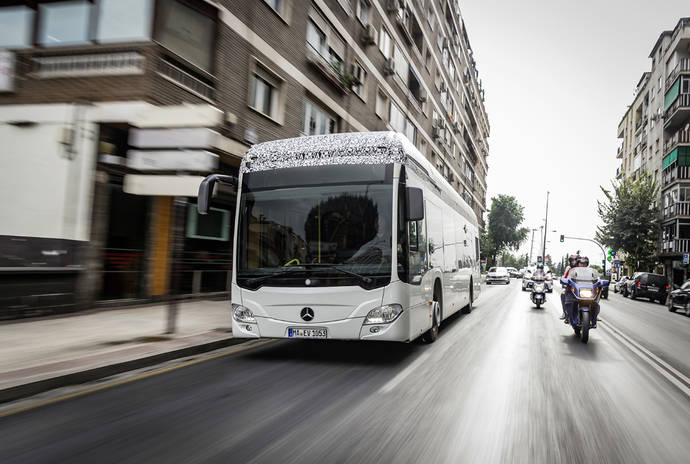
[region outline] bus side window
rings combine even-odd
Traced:
[[[409,257],[410,275],[410,283],[421,283],[421,279],[415,279],[414,276],[420,276],[424,273],[426,254],[426,241],[424,231],[424,223],[423,219],[418,221],[411,221],[408,223],[409,239],[409,247],[410,253]]]

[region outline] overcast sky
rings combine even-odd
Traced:
[[[594,244],[566,240],[565,244],[559,243],[559,234],[593,238],[599,220],[596,210],[596,200],[602,198],[599,185],[609,186],[621,161],[615,158],[619,141],[616,137],[617,127],[628,105],[632,103],[634,88],[643,72],[651,68],[650,52],[662,30],[672,30],[681,16],[690,16],[690,2],[686,0],[643,1],[635,0],[578,1],[552,0],[465,0],[460,5],[486,94],[486,105],[491,126],[487,206],[490,207],[490,198],[500,193],[514,195],[525,208],[525,226],[539,229],[543,222],[547,189],[550,193],[548,229],[559,231],[548,235],[547,252],[556,261],[558,256],[580,249],[589,255],[593,263],[600,263],[602,253]],[[529,240],[520,248],[522,253],[529,252]],[[537,229],[535,236],[535,257],[540,233]]]

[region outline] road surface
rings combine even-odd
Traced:
[[[0,459],[2,463],[80,462],[357,463],[507,463],[607,462],[612,463],[690,463],[690,397],[682,376],[689,376],[690,318],[668,312],[664,306],[625,299],[611,292],[611,300],[602,303],[602,322],[584,346],[558,318],[561,306],[556,293],[548,295],[546,308],[536,310],[515,279],[511,285],[485,288],[472,314],[455,317],[443,326],[438,341],[428,346],[417,342],[409,345],[344,342],[272,341],[237,352],[0,418]]]

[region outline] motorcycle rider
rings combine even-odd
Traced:
[[[577,281],[579,273],[580,278],[599,281],[599,275],[597,271],[589,266],[589,260],[587,256],[582,256],[577,259],[577,267],[569,270],[568,277],[566,277]],[[568,321],[572,320],[572,310],[575,299],[571,292],[566,292],[564,300],[564,310],[567,317],[565,320],[565,324],[569,323]],[[594,308],[593,328],[596,324],[600,308],[598,302]]]
[[[570,271],[578,265],[578,261],[579,255],[571,254],[568,259],[569,265],[564,275],[564,278],[568,279]],[[562,314],[559,319],[563,320],[567,324],[566,316],[565,301],[565,297],[566,289],[564,285],[561,292]]]
[[[532,280],[535,281],[544,281],[545,279],[544,267],[543,263],[538,263],[536,267],[536,269],[533,275],[532,276]]]

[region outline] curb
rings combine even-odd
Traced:
[[[50,390],[67,386],[80,384],[104,378],[125,372],[143,368],[175,359],[207,352],[245,342],[246,339],[228,337],[228,338],[214,341],[139,358],[89,369],[79,372],[74,372],[7,388],[0,390],[0,404],[32,396]]]

